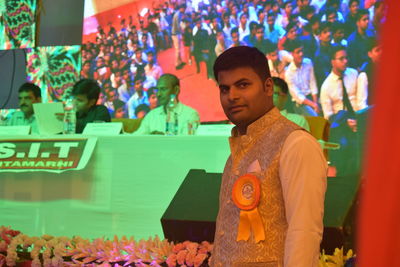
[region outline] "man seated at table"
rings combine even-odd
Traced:
[[[100,92],[100,88],[97,82],[93,80],[89,79],[82,79],[75,84],[72,89],[71,93],[74,98],[74,103],[76,110],[77,121],[76,126],[76,133],[82,133],[87,123],[94,122],[110,122],[111,120],[108,110],[105,106],[101,105],[96,105],[99,97]]]
[[[292,103],[290,95],[288,92],[288,86],[286,82],[282,79],[278,77],[272,77],[273,83],[273,88],[274,92],[273,99],[274,105],[279,109],[281,114],[289,120],[295,123],[306,130],[310,132],[310,128],[308,123],[304,116],[297,114],[289,112],[289,108]]]
[[[18,99],[20,110],[13,113],[10,118],[6,120],[5,125],[10,126],[31,126],[31,134],[39,134],[37,123],[33,108],[33,103],[41,103],[42,101],[40,88],[36,85],[32,83],[27,82],[22,84],[18,91]]]
[[[166,124],[167,126],[168,105],[171,99],[171,95],[176,97],[176,103],[172,112],[176,115],[178,124],[176,128],[176,135],[184,135],[193,134],[197,128],[200,120],[198,112],[192,108],[183,104],[179,101],[180,85],[179,79],[174,74],[163,74],[160,78],[157,83],[158,90],[157,95],[159,107],[152,110],[146,115],[142,121],[139,129],[134,133],[135,135],[152,134],[167,134]]]

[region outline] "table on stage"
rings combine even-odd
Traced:
[[[222,172],[226,160],[229,155],[229,145],[227,136],[138,136],[122,135],[120,136],[99,136],[92,156],[87,166],[82,170],[72,170],[57,174],[43,171],[31,172],[0,172],[0,225],[10,226],[32,236],[46,234],[71,237],[77,235],[87,238],[122,236],[133,236],[137,239],[158,235],[163,237],[160,219],[186,175],[190,169],[203,169],[207,172]],[[26,136],[10,137],[2,136],[0,140],[26,138]],[[50,138],[60,138],[60,136],[51,136]],[[80,134],[73,137],[85,137]]]

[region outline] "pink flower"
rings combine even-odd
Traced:
[[[199,254],[195,257],[194,262],[194,267],[199,267],[204,261],[207,257],[207,254],[206,254],[200,253],[202,254]]]
[[[188,252],[186,250],[182,250],[178,252],[177,257],[177,261],[179,265],[181,265],[185,263],[186,256]]]
[[[186,256],[186,265],[189,266],[193,266],[194,264],[195,259],[196,255],[196,252],[189,252]]]
[[[168,266],[169,267],[174,267],[176,266],[177,256],[176,254],[170,254],[167,259],[166,262]]]
[[[174,246],[172,250],[174,253],[177,253],[185,248],[183,244],[181,243],[179,243],[175,245]]]

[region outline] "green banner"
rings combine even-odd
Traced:
[[[6,139],[0,140],[0,172],[16,172],[39,171],[61,172],[69,170],[79,170],[84,168],[88,162],[93,152],[97,139],[98,138],[93,137],[89,138],[47,139],[33,138],[35,139]]]

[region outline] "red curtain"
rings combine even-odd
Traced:
[[[357,267],[400,266],[400,210],[400,78],[400,0],[387,0],[388,8],[387,19],[381,33],[383,48],[382,60],[377,71],[377,79],[375,99],[376,106],[372,116],[369,139],[366,156],[366,163],[364,169],[364,185],[362,189],[358,226]]]

